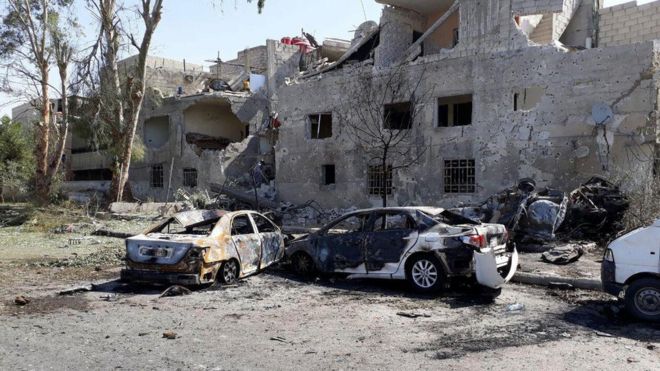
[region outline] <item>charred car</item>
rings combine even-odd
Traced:
[[[452,278],[474,278],[479,284],[497,292],[515,273],[518,263],[518,256],[514,246],[508,243],[508,234],[504,225],[482,223],[439,208],[409,207],[405,208],[384,208],[360,210],[344,215],[315,232],[292,241],[286,248],[286,254],[294,271],[302,275],[310,275],[316,273],[339,273],[348,274],[348,278],[373,278],[407,280],[416,291],[431,292],[447,286]]]
[[[280,229],[270,220],[261,214],[251,211],[241,211],[231,212],[216,210],[196,210],[178,213],[142,234],[126,239],[126,267],[120,272],[123,281],[191,285],[211,283],[217,280],[229,284],[239,278],[256,273],[278,261],[284,256],[284,241]]]

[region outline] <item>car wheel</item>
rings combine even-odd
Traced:
[[[637,318],[646,321],[660,321],[660,279],[650,278],[642,278],[631,283],[626,290],[625,295],[625,303],[627,311]]]
[[[308,254],[300,252],[294,255],[291,260],[293,270],[297,274],[304,277],[308,278],[313,276],[316,272],[315,265],[312,258]]]
[[[238,278],[239,273],[239,269],[238,262],[234,259],[230,259],[222,264],[221,268],[220,268],[218,276],[222,283],[226,284],[230,284],[235,282]]]
[[[444,279],[444,273],[439,260],[435,257],[430,255],[418,255],[413,257],[407,265],[407,279],[414,290],[418,292],[425,293],[436,292],[442,287]]]

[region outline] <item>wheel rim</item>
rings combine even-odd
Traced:
[[[412,270],[412,277],[415,284],[422,288],[429,288],[433,286],[438,280],[438,271],[435,265],[430,261],[425,259],[421,259],[414,263]]]
[[[231,260],[226,263],[225,263],[223,271],[223,278],[226,283],[232,282],[236,279],[237,275],[238,268],[236,262],[233,260]]]
[[[657,289],[649,287],[645,287],[637,291],[637,293],[635,296],[635,304],[638,310],[646,315],[653,316],[660,315],[660,291]]]
[[[307,256],[303,254],[299,254],[297,259],[296,260],[296,267],[298,272],[301,273],[305,274],[311,272],[311,263],[312,265],[311,259]]]

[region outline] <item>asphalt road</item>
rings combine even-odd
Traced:
[[[40,275],[50,279],[41,286],[32,283],[19,289],[16,281],[3,281],[0,290],[3,299],[0,308],[0,369],[15,370],[65,369],[210,369],[214,370],[295,369],[444,369],[617,370],[626,369],[655,370],[660,363],[660,326],[635,322],[612,311],[614,301],[606,295],[583,291],[555,291],[523,285],[508,285],[493,304],[478,297],[474,292],[461,290],[447,292],[440,296],[422,297],[411,294],[403,284],[383,281],[350,281],[335,279],[304,282],[282,271],[271,271],[246,279],[232,287],[216,287],[195,291],[191,295],[159,298],[162,288],[125,286],[111,279],[116,272],[105,272],[106,279],[92,291],[68,296],[57,296],[57,291],[77,284],[68,280],[58,281],[46,272]],[[16,306],[11,292],[27,292],[32,302],[24,306]],[[522,304],[525,308],[516,312],[508,310],[509,304]],[[166,332],[175,339],[164,338]]]

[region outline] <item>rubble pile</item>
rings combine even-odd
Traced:
[[[568,194],[562,191],[548,188],[538,191],[534,180],[527,178],[520,181],[518,185],[494,195],[480,205],[451,209],[464,216],[484,222],[504,224],[516,242],[523,245],[548,244],[556,240],[584,239],[602,242],[623,229],[621,220],[629,205],[627,198],[616,185],[600,177],[593,177]]]

